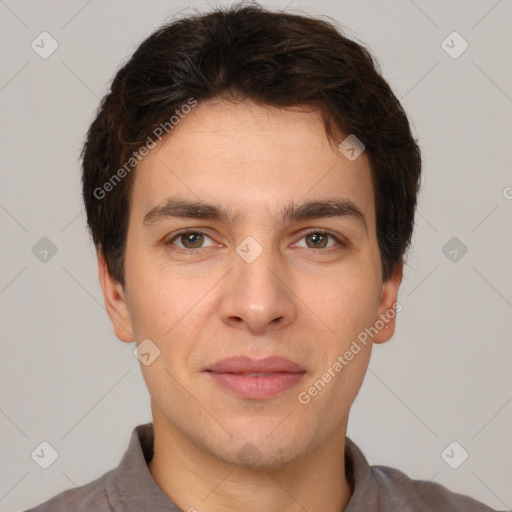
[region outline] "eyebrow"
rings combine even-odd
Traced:
[[[227,224],[234,223],[240,219],[240,213],[214,203],[208,203],[200,201],[192,201],[177,197],[169,197],[161,204],[154,207],[145,214],[143,221],[143,225],[152,225],[170,218],[187,218],[216,220]],[[359,207],[350,200],[338,198],[315,200],[300,203],[292,202],[282,209],[279,220],[280,223],[295,222],[320,218],[345,217],[357,220],[368,233],[368,227],[366,219]]]

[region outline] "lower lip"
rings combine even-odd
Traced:
[[[220,386],[235,393],[238,397],[250,399],[261,399],[274,396],[297,384],[303,377],[306,372],[289,373],[291,372],[280,372],[272,375],[259,377],[253,376],[246,376],[242,374],[207,372]]]

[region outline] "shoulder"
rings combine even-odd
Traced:
[[[493,512],[493,509],[470,497],[452,492],[442,485],[432,481],[418,480],[413,480],[405,474],[397,469],[385,466],[370,466],[372,475],[377,485],[379,497],[379,502],[389,505],[390,510],[395,509],[404,512],[425,512],[435,510],[439,512],[452,512],[456,511],[473,512]]]
[[[111,470],[95,480],[84,485],[68,489],[56,495],[45,502],[24,512],[112,512],[119,510],[114,502],[116,497],[112,493],[107,491],[107,482],[111,480],[114,470]]]

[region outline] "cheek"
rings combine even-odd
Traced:
[[[174,283],[169,283],[168,279],[163,279],[157,269],[144,268],[140,266],[131,275],[129,300],[129,306],[132,325],[136,335],[136,339],[149,338],[156,343],[160,344],[159,340],[166,339],[171,336],[175,326],[186,313],[186,289],[183,290]]]
[[[198,282],[169,269],[164,269],[154,265],[151,269],[150,265],[143,271],[141,266],[138,278],[132,280],[130,308],[132,327],[137,340],[149,339],[158,346],[162,355],[166,354],[173,357],[164,359],[176,370],[176,365],[180,366],[189,356],[201,335],[205,322],[211,317],[214,306],[214,295],[207,292],[215,285],[208,280],[202,280]]]
[[[336,343],[345,342],[355,336],[368,325],[373,323],[377,315],[378,305],[380,298],[380,282],[375,277],[374,272],[369,269],[353,268],[345,268],[341,271],[324,279],[320,286],[312,287],[310,282],[304,284],[304,289],[313,290],[309,295],[308,305],[311,304],[311,308],[318,316],[337,336]],[[321,283],[316,281],[317,286]]]
[[[328,381],[329,390],[318,403],[318,407],[329,407],[329,403],[336,402],[340,407],[340,414],[350,406],[361,386],[369,361],[371,353],[371,342],[364,330],[374,325],[378,312],[379,287],[369,272],[367,280],[357,276],[350,277],[347,272],[345,278],[333,283],[323,298],[324,307],[322,316],[332,332],[319,340],[323,347],[324,354],[321,365],[313,380],[319,379]]]

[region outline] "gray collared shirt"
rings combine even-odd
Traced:
[[[147,466],[153,455],[153,423],[148,423],[134,427],[129,446],[118,467],[109,471],[97,479],[83,486],[64,491],[42,504],[25,512],[183,512],[163,492],[153,478]],[[424,512],[428,511],[445,512],[492,512],[492,509],[471,498],[455,493],[436,483],[411,479],[398,470],[383,466],[370,466],[360,449],[346,437],[345,460],[347,477],[353,490],[351,498],[344,512]]]

